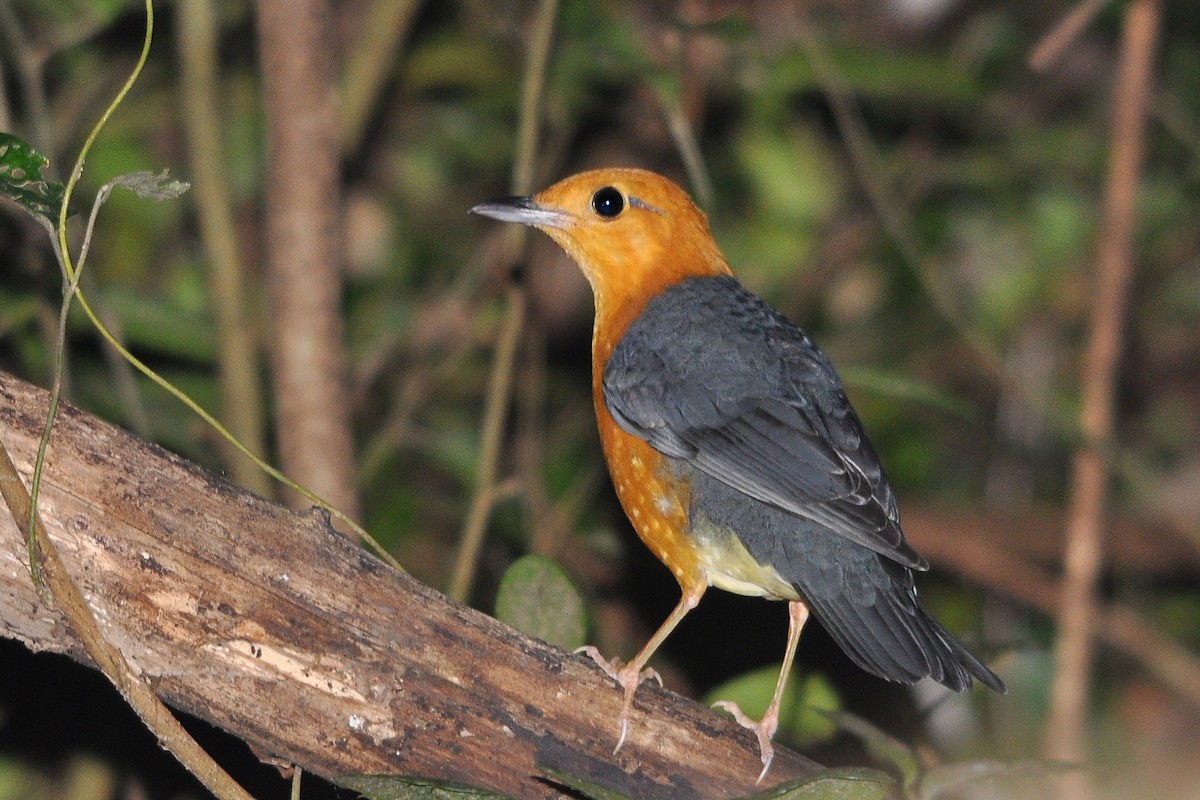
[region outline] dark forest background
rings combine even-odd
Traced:
[[[103,320],[132,351],[292,475],[353,515],[414,575],[491,613],[502,576],[518,558],[536,552],[561,564],[585,602],[588,640],[608,654],[632,655],[678,599],[675,581],[634,538],[608,483],[594,427],[589,381],[590,293],[574,266],[540,234],[519,250],[502,226],[466,214],[477,201],[512,193],[519,141],[535,142],[528,188],[538,189],[583,168],[616,165],[654,168],[690,189],[741,279],[804,327],[836,362],[898,493],[911,540],[935,565],[919,582],[925,604],[1009,683],[1008,697],[886,685],[857,670],[815,626],[804,634],[797,664],[797,710],[779,737],[826,765],[874,763],[860,739],[805,706],[849,710],[912,747],[923,763],[1086,759],[1080,798],[1187,798],[1200,792],[1200,131],[1200,17],[1193,2],[895,0],[630,3],[563,0],[556,11],[535,140],[518,130],[539,3],[505,0],[332,2],[314,56],[333,93],[312,86],[317,105],[289,118],[269,77],[289,31],[266,37],[269,3],[182,0],[157,5],[154,43],[143,74],[92,148],[77,191],[82,210],[100,186],[122,172],[165,169],[194,187],[177,201],[153,203],[117,191],[98,215],[83,288]],[[0,798],[200,797],[203,793],[141,729],[104,680],[67,660],[0,642]],[[89,130],[134,66],[144,34],[144,5],[123,0],[0,0],[0,125],[46,155],[62,181]],[[82,314],[72,314],[65,358],[66,398],[272,498],[290,499],[182,405],[112,355]],[[656,663],[668,687],[693,697],[757,697],[770,690],[787,631],[782,605],[712,592],[665,645]],[[0,204],[0,367],[46,387],[51,383],[61,278],[44,231],[14,204]],[[288,179],[293,198],[315,186],[311,226],[327,249],[271,264]],[[194,725],[261,797],[282,795],[287,785],[234,741]],[[333,286],[331,317],[313,322],[280,298],[314,281]],[[284,162],[271,126],[309,120],[311,162]],[[321,325],[321,351],[312,367],[284,363],[299,330]],[[1072,541],[1100,543],[1098,570],[1063,570]],[[1097,356],[1096,334],[1107,323],[1116,336],[1112,373]],[[1139,35],[1149,38],[1149,84],[1136,84]],[[999,784],[963,790],[971,797],[1035,795]],[[1095,637],[1059,601],[1074,592]],[[477,554],[460,545],[469,527],[486,533]],[[1132,183],[1122,183],[1120,153],[1133,159]],[[496,353],[514,342],[511,371]]]

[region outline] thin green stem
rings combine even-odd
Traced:
[[[41,574],[37,559],[37,543],[32,533],[35,529],[37,504],[47,448],[61,398],[66,336],[66,321],[72,300],[77,296],[93,322],[111,343],[116,341],[101,324],[78,290],[80,276],[87,250],[87,237],[84,243],[78,268],[72,262],[67,241],[66,224],[70,200],[88,154],[99,133],[133,86],[147,61],[152,40],[154,15],[152,0],[146,0],[146,25],[142,50],[131,74],[91,131],[79,153],[65,187],[57,225],[58,251],[57,256],[64,273],[66,283],[61,313],[53,382],[46,422],[35,459],[30,491],[31,501],[28,523],[29,536],[27,540],[31,572],[35,585],[41,590]],[[97,196],[89,222],[87,233],[89,239],[97,211],[106,194],[102,191]]]

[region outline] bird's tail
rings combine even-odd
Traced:
[[[806,560],[819,574],[810,574],[797,585],[815,616],[849,657],[865,670],[887,680],[910,684],[928,677],[960,693],[970,688],[973,678],[997,692],[1006,693],[1006,688],[1001,679],[950,635],[918,602],[911,570],[876,554],[859,549],[851,553],[851,563],[846,563],[847,550],[840,547],[842,557],[833,561]],[[830,567],[835,564],[836,574],[830,574]]]

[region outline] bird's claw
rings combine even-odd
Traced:
[[[761,721],[756,721],[748,717],[734,701],[718,701],[712,706],[726,711],[732,715],[737,723],[743,727],[752,730],[757,737],[760,753],[760,757],[763,767],[755,783],[760,783],[768,772],[774,756],[772,738],[778,726],[778,714],[768,713]]]
[[[578,648],[573,651],[574,654],[582,654],[586,655],[590,658],[610,677],[614,680],[619,681],[619,661],[606,659],[595,646],[587,645]]]
[[[587,655],[611,678],[623,689],[624,697],[621,711],[618,717],[619,729],[619,737],[613,753],[618,753],[626,740],[629,729],[629,719],[636,690],[643,682],[653,679],[662,687],[662,678],[653,668],[646,668],[640,671],[635,668],[631,669],[632,664],[621,665],[620,661],[616,659],[609,660],[602,656],[597,648],[589,645],[576,649],[574,653]]]

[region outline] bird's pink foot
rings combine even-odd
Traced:
[[[634,663],[623,665],[616,659],[610,660],[604,658],[595,646],[586,646],[574,651],[587,655],[621,686],[624,692],[624,698],[622,708],[618,718],[619,728],[619,739],[613,751],[615,755],[622,747],[627,737],[629,726],[629,721],[634,695],[638,686],[647,680],[652,679],[662,685],[661,676],[650,667],[640,671]]]
[[[755,732],[758,741],[760,752],[760,757],[763,767],[756,782],[761,782],[769,770],[774,754],[772,738],[778,727],[778,708],[773,706],[760,721],[753,720],[743,713],[736,703],[729,701],[719,701],[712,706],[729,712],[740,725]]]

